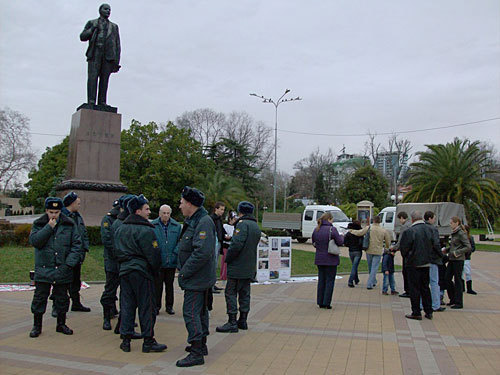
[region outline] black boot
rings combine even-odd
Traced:
[[[111,318],[113,318],[117,316],[118,316],[119,313],[116,306],[116,303],[115,303],[112,308],[111,313]]]
[[[103,330],[111,330],[112,328],[110,320],[111,318],[111,308],[107,307],[104,307],[103,310],[103,327],[102,325]]]
[[[71,311],[90,312],[91,310],[91,309],[82,305],[80,301],[80,296],[79,294],[76,296],[72,297],[72,304]]]
[[[42,330],[42,326],[43,314],[37,313],[35,313],[34,316],[34,324],[32,329],[29,335],[30,337],[35,338],[39,336],[41,334]]]
[[[154,338],[150,337],[145,337],[144,340],[142,348],[142,352],[144,353],[155,352],[161,352],[167,349],[167,345],[163,344],[159,344]]]
[[[223,333],[237,333],[238,331],[238,325],[236,319],[236,314],[228,314],[228,322],[223,325],[216,328],[216,332]]]
[[[208,355],[208,348],[206,344],[207,342],[207,337],[203,337],[202,340],[202,353],[204,356]],[[192,345],[189,345],[185,347],[185,351],[187,352],[191,352]]]
[[[199,341],[193,341],[191,344],[191,350],[189,354],[184,358],[176,362],[176,367],[189,367],[199,365],[204,365],[204,360],[202,352],[202,340]]]
[[[66,322],[66,313],[59,313],[57,317],[57,324],[56,331],[62,333],[66,335],[71,335],[73,334],[73,330],[72,330],[65,324]]]
[[[476,293],[472,288],[472,280],[468,280],[470,281],[467,281],[467,292],[468,294],[477,295],[477,291]]]
[[[248,329],[247,320],[248,312],[240,312],[240,316],[237,322],[237,325],[239,329],[246,330]]]
[[[129,336],[125,336],[123,339],[122,343],[120,345],[120,349],[125,352],[130,352],[131,350],[130,345],[131,339]]]

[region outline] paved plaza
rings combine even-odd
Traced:
[[[216,295],[211,320],[211,334],[208,341],[209,355],[205,357],[206,365],[185,369],[175,368],[175,361],[185,355],[186,333],[181,313],[182,291],[176,290],[175,315],[171,316],[162,311],[157,320],[156,335],[158,341],[168,345],[167,352],[145,354],[141,353],[142,340],[132,342],[132,351],[126,354],[119,349],[120,338],[111,331],[102,331],[102,311],[99,300],[103,285],[95,284],[82,292],[83,302],[93,309],[90,313],[68,313],[68,324],[75,332],[73,336],[65,336],[55,332],[55,320],[45,313],[42,336],[35,339],[27,337],[33,323],[30,308],[32,292],[0,292],[0,374],[239,374],[500,374],[500,253],[476,252],[473,256],[473,279],[478,296],[464,295],[464,309],[434,313],[434,320],[408,321],[403,315],[410,312],[409,300],[393,296],[384,296],[379,289],[369,290],[361,286],[368,276],[362,275],[360,286],[348,289],[346,277],[336,281],[333,310],[319,309],[315,303],[316,283],[312,282],[252,286],[252,308],[249,319],[249,330],[234,334],[215,333],[215,327],[226,320],[224,295]],[[397,287],[401,290],[402,280],[400,272],[396,276]],[[380,285],[383,277],[379,273],[378,280]]]

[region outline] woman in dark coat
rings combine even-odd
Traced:
[[[315,264],[318,268],[317,304],[321,308],[331,309],[331,303],[337,270],[340,259],[338,255],[333,255],[328,253],[328,248],[329,240],[333,239],[338,246],[343,245],[344,239],[333,225],[333,215],[329,212],[325,212],[318,220],[318,225],[315,229],[312,235],[312,240],[313,244],[316,249]]]
[[[345,235],[344,242],[344,246],[347,246],[349,249],[349,254],[352,264],[350,276],[348,282],[348,287],[353,287],[359,283],[358,271],[358,267],[362,256],[362,249],[363,237],[359,237],[349,232]],[[353,229],[358,230],[362,229],[359,221],[356,220],[348,224],[348,229]]]

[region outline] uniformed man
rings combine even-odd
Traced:
[[[179,245],[179,264],[180,268],[178,278],[179,285],[184,291],[183,315],[188,334],[188,341],[190,345],[185,349],[191,353],[176,363],[177,367],[187,367],[204,364],[203,356],[209,354],[206,344],[209,331],[209,318],[207,306],[207,297],[216,280],[215,273],[215,225],[203,206],[205,196],[200,190],[186,186],[183,190],[181,196],[180,209],[185,218]]]
[[[58,313],[56,331],[68,335],[74,334],[72,330],[66,326],[66,316],[69,306],[69,300],[68,291],[73,275],[72,269],[77,265],[80,260],[81,239],[76,224],[62,213],[63,203],[60,198],[48,197],[45,201],[45,207],[46,213],[38,219],[34,221],[29,238],[30,243],[35,247],[35,290],[30,311],[34,314],[34,325],[30,333],[30,337],[37,337],[41,334],[43,314],[46,310],[47,301],[52,285],[54,303]]]
[[[146,198],[142,194],[129,199],[127,206],[130,214],[124,221],[115,234],[117,240],[115,250],[117,259],[120,264],[120,292],[121,321],[120,332],[123,338],[120,348],[125,352],[130,352],[130,341],[134,332],[135,312],[138,308],[141,329],[144,340],[142,348],[143,353],[158,352],[168,349],[166,345],[157,343],[154,337],[154,328],[156,317],[156,312],[154,285],[154,274],[158,272],[160,261],[160,255],[153,225],[148,220],[151,211]]]
[[[86,228],[82,217],[79,212],[78,213],[81,203],[80,199],[76,193],[70,192],[64,196],[63,200],[64,208],[62,209],[62,213],[71,218],[75,223],[81,237],[82,244],[80,252],[81,257],[79,262],[73,269],[73,279],[70,286],[70,296],[72,303],[71,311],[91,312],[91,309],[82,305],[80,300],[81,278],[81,268],[85,258],[85,253],[89,251],[89,240]]]
[[[236,223],[232,239],[226,255],[225,261],[227,264],[227,281],[225,291],[225,295],[228,317],[228,322],[223,325],[216,328],[217,332],[227,333],[232,332],[238,332],[238,329],[248,330],[247,322],[247,318],[250,308],[250,283],[254,279],[256,272],[257,248],[261,235],[261,231],[253,215],[254,207],[250,202],[243,201],[239,203],[237,210],[239,218]],[[240,315],[238,321],[236,319],[238,311],[238,305],[237,300],[238,298]]]
[[[110,319],[115,315],[116,309],[117,291],[119,284],[119,267],[114,252],[112,225],[120,213],[120,209],[119,200],[116,200],[113,204],[112,208],[103,218],[101,222],[101,237],[104,248],[104,253],[103,253],[106,276],[106,281],[100,301],[103,308],[103,330],[112,330]]]

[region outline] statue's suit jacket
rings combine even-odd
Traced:
[[[109,25],[104,47],[105,55],[105,59],[118,65],[120,60],[121,47],[120,44],[119,30],[118,25],[109,21]],[[97,35],[97,27],[92,33],[92,27],[97,25],[99,19],[95,19],[87,22],[84,29],[80,35],[81,41],[89,40],[89,44],[88,48],[86,52],[87,60],[88,61],[92,60],[94,56],[95,46],[95,42]]]

